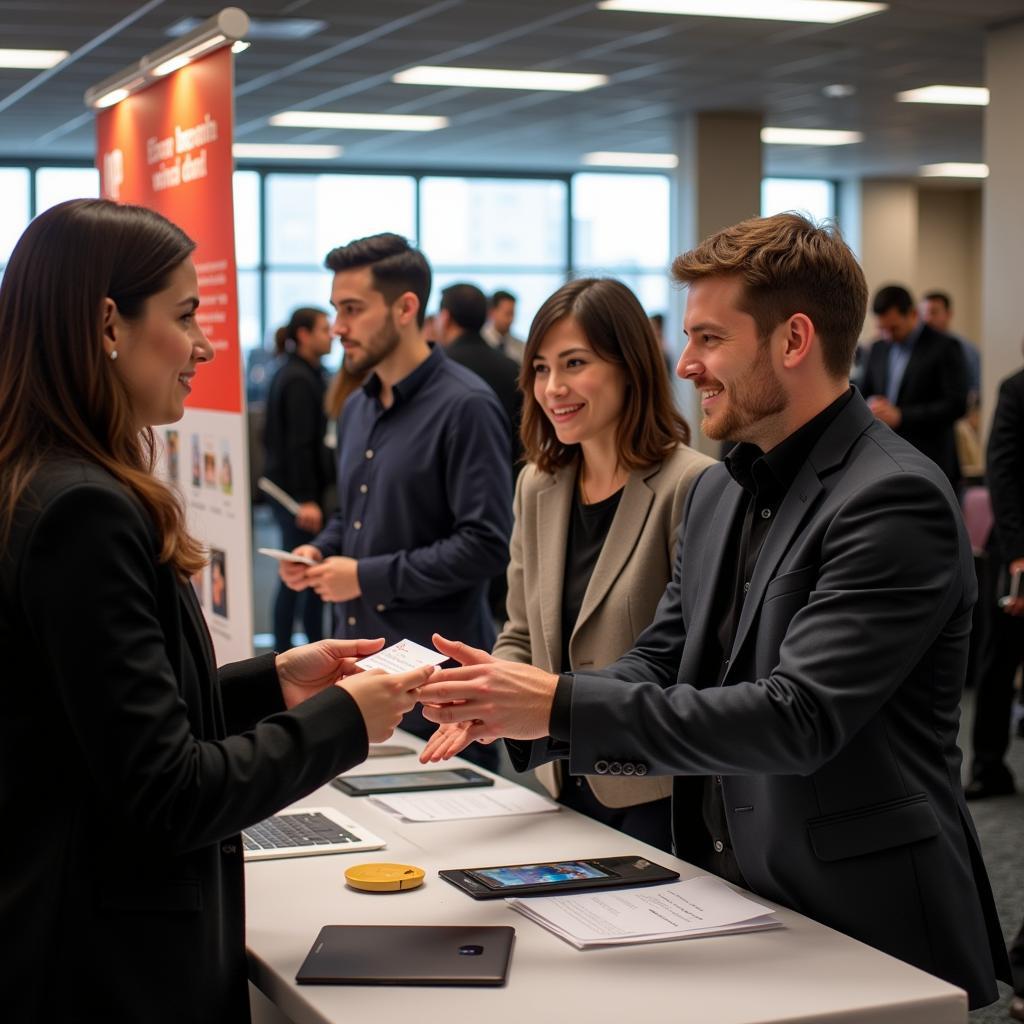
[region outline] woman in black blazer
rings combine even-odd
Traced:
[[[368,742],[385,739],[411,704],[426,673],[357,673],[352,659],[380,648],[381,641],[328,641],[216,670],[211,642],[188,579],[206,560],[173,493],[153,476],[152,426],[179,420],[192,377],[214,353],[194,318],[199,294],[189,238],[152,211],[95,200],[77,200],[54,207],[32,222],[12,254],[0,290],[0,658],[3,669],[0,708],[0,927],[0,1006],[9,1021],[248,1021],[244,943],[243,864],[238,831],[305,795],[365,757]]]

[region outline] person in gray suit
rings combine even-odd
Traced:
[[[792,213],[725,228],[674,261],[674,277],[689,287],[685,320],[688,342],[676,371],[699,390],[705,435],[738,443],[724,464],[707,469],[690,490],[673,575],[651,624],[628,653],[606,669],[559,675],[503,661],[438,636],[438,649],[462,662],[419,689],[427,717],[441,723],[471,720],[466,739],[511,738],[517,768],[564,757],[571,773],[675,775],[675,821],[693,822],[692,801],[701,801],[706,834],[676,832],[676,853],[769,898],[966,989],[973,1007],[997,999],[995,979],[1010,977],[991,891],[960,783],[961,754],[956,743],[975,584],[970,547],[950,483],[937,465],[875,417],[846,377],[868,300],[863,272],[836,231]]]

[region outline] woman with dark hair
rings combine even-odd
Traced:
[[[290,551],[313,540],[324,524],[323,500],[335,474],[332,456],[325,444],[327,417],[325,410],[327,376],[320,362],[330,351],[333,339],[327,312],[304,306],[293,311],[289,323],[276,331],[275,346],[283,358],[271,381],[266,405],[264,475],[298,502],[298,511],[293,513],[272,499],[271,508],[281,532],[281,548]],[[292,645],[291,638],[297,608],[301,604],[303,627],[310,643],[323,638],[323,602],[312,589],[297,593],[280,581],[274,600],[273,620],[276,651],[287,651]]]
[[[508,620],[492,651],[496,658],[532,664],[551,672],[604,667],[626,652],[650,621],[672,573],[674,547],[688,488],[712,460],[688,447],[689,427],[673,404],[661,348],[637,297],[617,280],[588,278],[569,282],[548,298],[535,316],[525,348],[520,382],[524,397],[521,434],[528,464],[517,481],[508,583]],[[542,782],[562,803],[655,846],[671,851],[669,796],[672,779],[613,776],[564,778],[559,765],[545,765],[539,771]],[[459,727],[446,726],[434,734],[423,758],[438,761],[460,748]]]
[[[0,846],[0,1003],[8,1020],[245,1021],[249,1018],[243,929],[244,899],[240,829],[270,815],[365,758],[368,741],[384,740],[416,698],[410,691],[425,675],[356,674],[352,659],[380,648],[380,641],[329,641],[216,669],[211,641],[188,578],[204,567],[206,553],[188,530],[175,492],[154,476],[153,426],[179,421],[194,376],[214,354],[195,317],[199,300],[192,241],[158,213],[100,200],[77,200],[53,207],[30,224],[10,257],[0,289],[0,653],[4,669],[0,722],[0,811],[8,840]]]

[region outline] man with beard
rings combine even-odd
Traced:
[[[493,391],[475,374],[447,358],[441,346],[428,344],[421,331],[432,277],[426,258],[398,235],[381,233],[332,250],[325,261],[334,274],[330,301],[336,312],[333,330],[342,341],[346,371],[367,380],[345,403],[338,425],[338,509],[312,543],[294,549],[320,563],[313,567],[281,562],[281,578],[296,591],[310,586],[323,600],[334,602],[336,637],[384,636],[389,644],[405,638],[427,645],[438,626],[474,637],[473,645],[489,650],[497,636],[487,603],[488,582],[507,564],[512,498],[508,424]],[[416,711],[406,716],[402,726],[424,737],[434,730]],[[489,767],[496,762],[495,751],[481,747],[476,753]]]
[[[517,768],[565,757],[571,774],[673,775],[675,852],[713,872],[967,989],[973,1007],[997,999],[995,976],[1009,974],[995,907],[961,786],[957,731],[975,586],[970,548],[950,483],[934,463],[876,418],[846,377],[868,302],[863,271],[836,232],[792,213],[724,229],[674,261],[673,276],[689,288],[685,318],[688,340],[677,371],[699,391],[705,434],[737,443],[726,461],[705,471],[689,492],[673,575],[653,622],[628,653],[603,671],[557,676],[529,666],[499,662],[462,644],[435,637],[437,648],[462,663],[419,688],[427,717],[448,727],[425,751],[426,759],[445,756],[469,739],[511,738]]]

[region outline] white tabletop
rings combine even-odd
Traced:
[[[396,819],[366,799],[349,797],[328,785],[300,802],[304,806],[335,805],[387,841],[386,849],[366,854],[316,856],[246,864],[247,934],[251,981],[293,1024],[348,1024],[364,1020],[373,1024],[483,1021],[487,1024],[540,1024],[546,1022],[601,1024],[756,1024],[772,1022],[848,1024],[964,1024],[968,1016],[965,992],[798,914],[776,907],[784,928],[765,932],[580,951],[497,901],[475,901],[436,876],[439,869],[637,854],[678,870],[684,879],[701,873],[696,868],[570,811],[464,822],[410,823]],[[351,986],[295,986],[294,978],[321,926],[329,924],[429,924],[512,925],[517,931],[508,984],[500,989]],[[347,866],[373,861],[408,863],[426,869],[426,881],[419,889],[394,893],[361,893],[346,887],[343,874]],[[419,763],[409,756],[371,759],[349,774],[415,770]],[[421,742],[397,733],[396,740],[418,748]],[[499,777],[496,786],[515,785]]]

